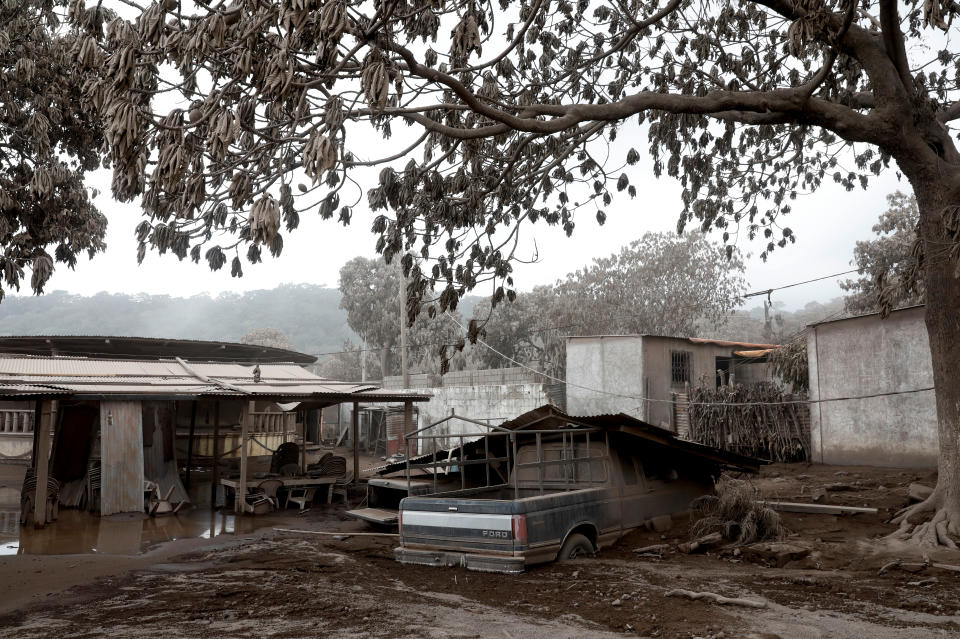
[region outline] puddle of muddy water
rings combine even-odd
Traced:
[[[27,554],[83,554],[90,553],[136,555],[162,543],[187,538],[209,538],[231,535],[249,534],[260,529],[282,524],[283,520],[267,516],[237,517],[231,513],[212,511],[208,508],[196,508],[171,515],[152,517],[136,513],[99,517],[84,511],[61,508],[57,521],[41,529],[19,525],[19,490],[11,491],[8,486],[0,486],[0,555]],[[203,494],[203,489],[198,487],[197,494]],[[205,488],[209,496],[209,483]]]

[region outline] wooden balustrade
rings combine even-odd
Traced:
[[[34,428],[34,412],[30,410],[0,409],[0,434],[28,434],[33,432]]]
[[[296,432],[296,413],[272,412],[254,412],[251,433],[287,433]]]

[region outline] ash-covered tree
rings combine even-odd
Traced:
[[[252,329],[241,337],[241,343],[290,350],[298,350],[292,342],[285,332],[279,329],[271,327]]]
[[[854,263],[858,270],[859,278],[841,282],[840,287],[848,293],[845,299],[845,310],[850,313],[859,314],[876,311],[881,304],[890,308],[899,308],[925,302],[923,283],[919,275],[919,259],[914,253],[920,216],[916,198],[898,191],[887,196],[888,206],[872,229],[878,238],[871,240],[857,241],[854,251]]]
[[[782,222],[796,196],[833,180],[852,190],[893,165],[910,181],[921,211],[917,252],[922,258],[941,443],[938,485],[930,498],[904,514],[903,522],[932,513],[933,519],[914,531],[917,539],[945,542],[960,531],[960,378],[953,369],[960,358],[960,282],[955,273],[960,255],[960,154],[952,136],[960,110],[960,55],[943,32],[960,11],[954,0],[746,0],[736,3],[677,0],[651,3],[604,0],[328,0],[236,1],[215,6],[166,0],[145,6],[135,19],[110,21],[102,40],[90,25],[80,25],[84,46],[79,59],[89,68],[102,65],[107,76],[88,87],[86,107],[104,115],[116,197],[127,200],[140,196],[146,218],[139,230],[141,245],[222,267],[233,253],[232,272],[241,271],[240,248],[256,263],[263,247],[280,252],[280,224],[294,229],[304,209],[349,222],[364,166],[381,165],[377,185],[366,192],[368,206],[380,213],[373,224],[378,249],[389,260],[401,254],[412,301],[437,289],[441,311],[486,277],[496,280],[495,303],[509,297],[519,232],[533,224],[559,225],[569,234],[584,217],[603,220],[615,197],[636,192],[630,178],[644,131],[655,174],[675,177],[682,185],[679,225],[715,229],[731,242],[742,236],[764,238],[764,254],[795,239]],[[159,90],[187,99],[186,106],[155,98]],[[372,134],[398,138],[375,145]]]
[[[85,173],[99,167],[99,148],[104,140],[97,116],[79,107],[82,88],[88,77],[70,54],[77,38],[60,33],[60,16],[53,0],[13,0],[0,4],[0,301],[6,290],[19,290],[29,271],[29,287],[37,294],[42,293],[58,262],[74,268],[79,254],[85,251],[91,256],[105,248],[106,219],[93,204],[83,181]]]
[[[538,287],[529,293],[519,293],[514,303],[492,306],[490,299],[474,308],[474,315],[483,321],[484,341],[502,354],[556,376],[564,375],[564,338],[571,335],[628,334],[648,334],[689,337],[705,332],[710,335],[724,326],[744,293],[743,264],[738,251],[727,251],[697,232],[689,232],[682,236],[664,233],[649,233],[607,257],[594,259],[591,264],[569,274],[553,286]],[[512,365],[493,350],[475,346],[470,352],[472,360],[491,368]]]
[[[364,381],[364,363],[369,368],[374,364],[370,360],[370,354],[350,340],[346,340],[342,345],[342,351],[323,356],[315,367],[320,375],[327,378],[343,381]]]
[[[343,265],[340,270],[339,287],[341,294],[340,308],[347,312],[347,324],[363,341],[366,346],[379,351],[380,373],[381,379],[391,373],[391,351],[399,340],[400,330],[399,290],[401,279],[399,271],[395,265],[391,266],[381,261],[357,256]]]
[[[351,329],[361,337],[366,346],[379,352],[380,372],[381,378],[400,372],[400,329],[401,317],[400,296],[402,277],[397,265],[388,265],[383,260],[357,257],[344,264],[340,271],[339,287],[342,295],[339,307],[347,311],[347,322]],[[424,372],[445,373],[452,364],[454,369],[463,367],[463,359],[455,354],[463,351],[464,343],[462,332],[458,327],[459,315],[454,311],[449,311],[453,320],[431,313],[420,314],[415,308],[406,318],[415,320],[408,327],[408,362],[410,369]]]
[[[651,334],[689,337],[701,330],[712,331],[722,327],[732,310],[738,306],[745,291],[745,282],[741,275],[744,267],[738,251],[729,246],[727,250],[708,241],[701,233],[689,232],[680,237],[664,233],[648,233],[609,257],[594,259],[592,264],[569,275],[555,287],[559,297],[575,302],[575,311],[582,319],[581,334]]]

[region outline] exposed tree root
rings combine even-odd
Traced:
[[[934,547],[941,546],[953,549],[959,548],[950,535],[960,536],[960,510],[944,507],[942,493],[934,491],[927,499],[903,509],[896,514],[890,523],[899,524],[898,530],[887,537],[889,538],[912,542],[924,547]],[[927,516],[933,512],[932,518]]]

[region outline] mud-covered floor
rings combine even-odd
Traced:
[[[894,528],[882,522],[905,502],[910,481],[933,482],[930,474],[879,469],[776,465],[765,469],[755,483],[767,497],[806,502],[819,493],[819,503],[880,507],[880,516],[784,515],[790,542],[811,548],[810,556],[777,569],[744,560],[730,549],[689,556],[669,550],[662,558],[637,556],[632,549],[658,543],[674,544],[688,539],[685,521],[665,533],[637,532],[595,557],[540,567],[515,577],[462,570],[399,566],[392,560],[393,538],[352,536],[346,539],[278,532],[271,527],[203,540],[180,540],[135,557],[80,556],[0,557],[0,582],[7,605],[0,609],[4,637],[207,637],[220,639],[262,637],[574,637],[595,636],[807,638],[960,637],[960,573],[928,568],[916,573],[895,569],[879,576],[878,569],[895,558],[920,561],[923,550],[876,540]],[[342,517],[338,509],[316,509],[302,517],[290,516],[281,526],[300,529],[358,531],[369,529]],[[765,602],[761,610],[664,596],[675,587]],[[959,552],[937,551],[930,559],[960,565]]]

